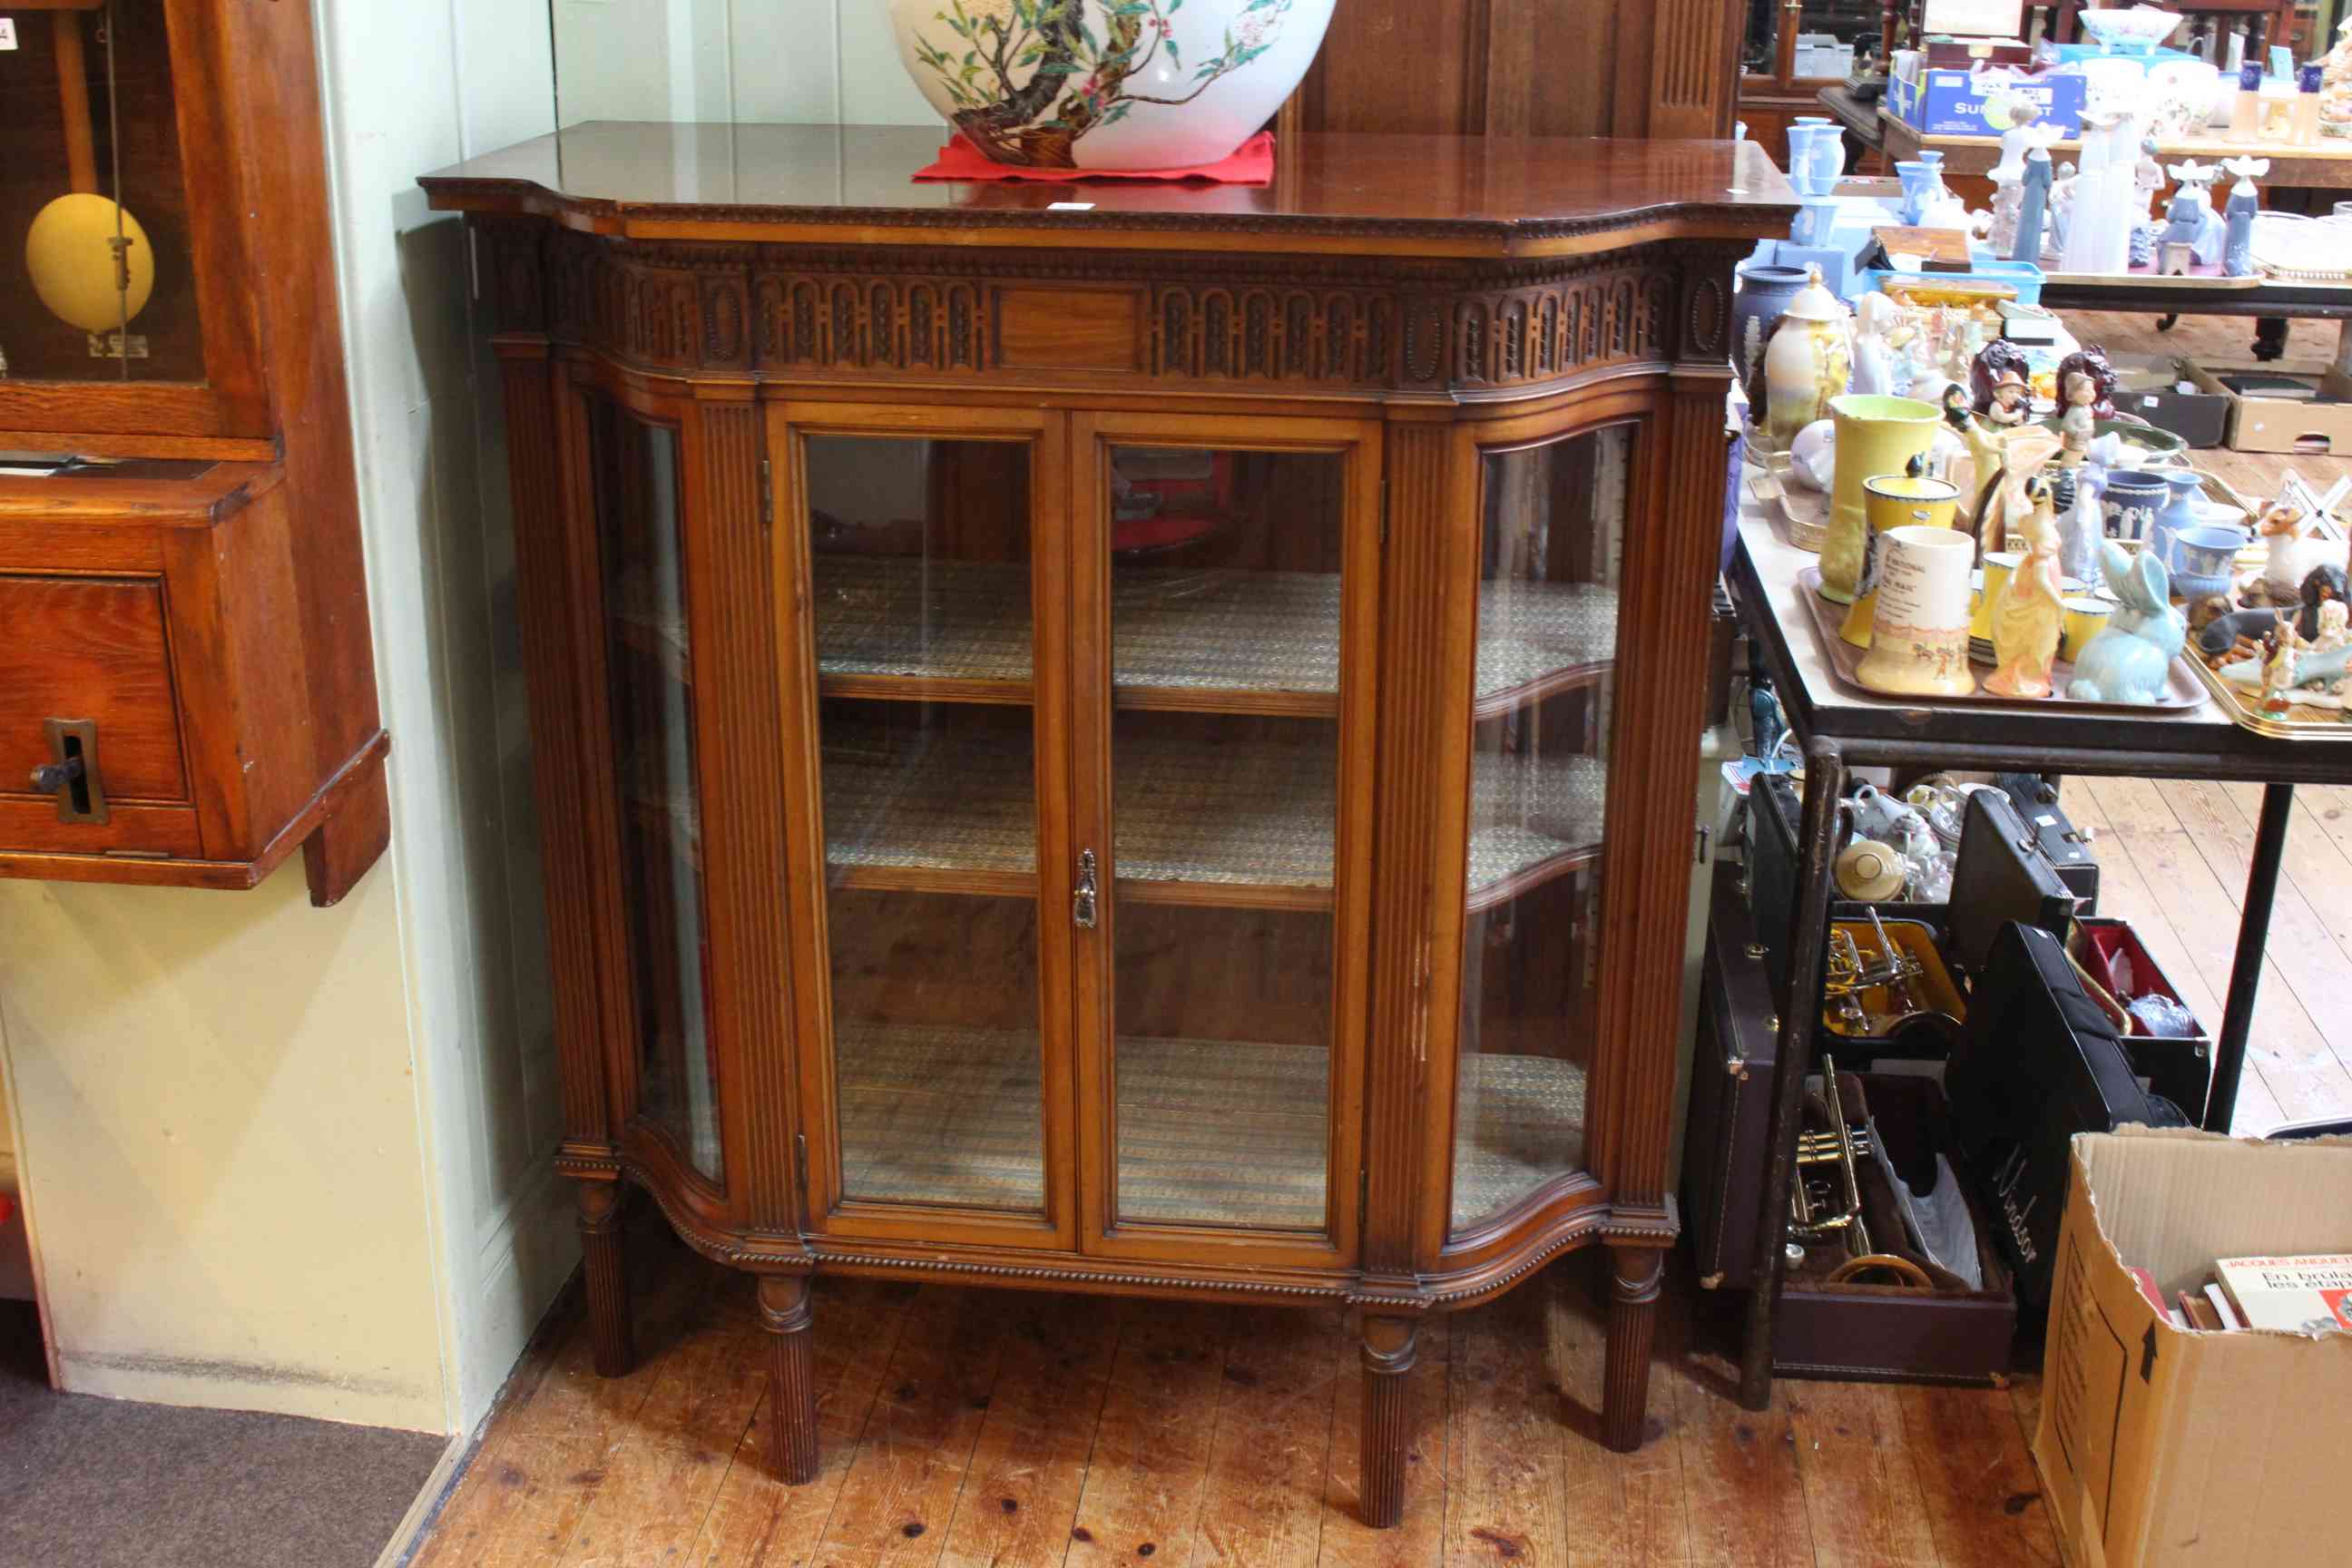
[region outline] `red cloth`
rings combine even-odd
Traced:
[[[918,181],[1020,181],[1063,184],[1097,180],[1129,180],[1164,182],[1197,180],[1231,184],[1267,185],[1274,180],[1274,133],[1262,131],[1227,158],[1216,163],[1189,169],[1136,170],[1042,168],[1004,165],[987,159],[973,143],[958,132],[941,151],[938,161],[911,176]]]

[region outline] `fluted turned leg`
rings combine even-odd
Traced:
[[[1362,1361],[1365,1375],[1362,1426],[1361,1488],[1364,1523],[1373,1528],[1387,1529],[1400,1523],[1403,1509],[1409,1432],[1408,1374],[1416,1363],[1418,1323],[1415,1320],[1388,1317],[1366,1317],[1363,1325]]]
[[[1605,1366],[1601,1427],[1604,1445],[1616,1451],[1630,1452],[1641,1447],[1645,1421],[1650,1365],[1665,1253],[1654,1247],[1612,1246],[1612,1283]]]
[[[763,1276],[759,1282],[759,1297],[762,1323],[770,1333],[771,1415],[770,1467],[777,1479],[791,1485],[814,1480],[819,1467],[816,1389],[809,1283],[804,1276]]]
[[[635,1361],[629,1295],[622,1255],[622,1185],[617,1180],[582,1181],[576,1188],[594,1369],[601,1376],[618,1377],[630,1372]]]

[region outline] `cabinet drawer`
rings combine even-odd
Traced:
[[[55,760],[45,725],[52,718],[95,722],[100,784],[110,803],[187,803],[189,798],[159,578],[90,578],[0,574],[0,804],[28,794],[32,770]]]

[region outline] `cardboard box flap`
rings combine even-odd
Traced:
[[[2344,1195],[2352,1190],[2352,1137],[2269,1143],[2255,1140],[2219,1138],[2189,1129],[2155,1130],[2134,1126],[2107,1136],[2078,1136],[2074,1157],[2086,1177],[2107,1253],[2120,1262],[2149,1268],[2168,1292],[2201,1285],[2218,1257],[2352,1250],[2352,1214],[2347,1211]]]

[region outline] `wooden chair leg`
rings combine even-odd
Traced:
[[[1601,1429],[1604,1445],[1619,1452],[1631,1452],[1641,1447],[1646,1417],[1647,1390],[1665,1253],[1661,1247],[1612,1245],[1612,1284],[1605,1364]]]
[[[594,1369],[601,1376],[618,1377],[630,1372],[635,1361],[629,1294],[622,1254],[623,1185],[618,1180],[588,1180],[578,1183],[577,1197]]]
[[[815,1479],[819,1467],[817,1405],[809,1281],[805,1276],[761,1276],[758,1287],[762,1324],[770,1332],[771,1411],[770,1468],[777,1479],[788,1484],[803,1484]]]
[[[1417,1360],[1417,1320],[1368,1316],[1363,1321],[1361,1355],[1365,1376],[1360,1471],[1363,1521],[1370,1528],[1389,1529],[1400,1523],[1403,1510],[1409,1433],[1408,1377]]]

